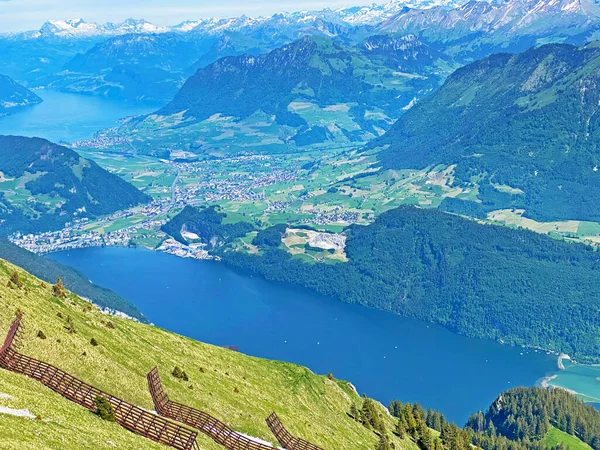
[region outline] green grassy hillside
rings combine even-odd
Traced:
[[[16,268],[23,286],[10,288],[9,280],[16,267],[0,259],[0,332],[4,335],[17,310],[24,312],[25,337],[22,352],[55,365],[104,390],[147,409],[153,409],[145,378],[146,373],[155,365],[159,367],[166,389],[174,401],[185,403],[208,412],[237,430],[271,442],[275,442],[263,419],[275,410],[292,433],[314,442],[326,449],[375,449],[378,441],[377,436],[347,415],[353,402],[360,407],[360,398],[347,383],[316,375],[304,367],[282,362],[263,360],[205,344],[150,326],[106,315],[71,293],[64,299],[53,298],[51,286]],[[34,381],[0,369],[0,449],[50,449],[73,450],[106,448],[147,449],[160,448],[156,444],[138,437],[114,424],[108,424],[82,408],[71,403]],[[40,420],[2,414],[3,406],[18,410],[27,409]],[[411,440],[402,440],[392,436],[396,449],[417,449]],[[175,366],[181,367],[189,377],[188,383],[178,380],[170,375]],[[202,434],[198,441],[202,449],[216,449],[221,448]],[[384,414],[390,432],[394,428],[394,419]],[[37,338],[39,330],[43,332],[45,339]],[[91,346],[91,338],[97,340],[98,346]]]
[[[553,427],[548,432],[546,436],[542,441],[548,448],[552,448],[558,445],[562,445],[570,450],[590,450],[591,447],[576,437],[568,434],[558,429]]]
[[[112,291],[94,284],[82,273],[71,267],[60,264],[49,258],[37,255],[12,243],[7,239],[0,237],[0,258],[19,266],[35,276],[45,281],[54,283],[60,277],[67,288],[101,307],[123,312],[143,322],[148,322],[138,308]]]

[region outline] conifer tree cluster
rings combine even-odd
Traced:
[[[362,405],[360,409],[354,404],[351,405],[349,415],[362,424],[368,429],[372,430],[379,435],[379,441],[375,450],[392,450],[393,446],[390,441],[383,414],[385,414],[380,405],[373,400],[364,396],[363,398]]]
[[[385,433],[385,424],[380,409],[375,401],[365,396],[363,398],[362,405],[360,409],[354,404],[351,405],[349,415],[357,421],[363,424],[366,428],[371,429],[380,434]]]
[[[500,434],[497,434],[492,421],[487,420],[483,414],[479,413],[471,417],[467,426],[463,429],[454,424],[448,422],[441,412],[429,409],[425,411],[419,404],[403,404],[398,401],[392,401],[389,407],[390,414],[398,418],[395,432],[399,437],[413,440],[421,450],[472,450],[473,446],[484,450],[555,450],[563,448],[559,445],[551,449],[539,440],[526,439],[522,440],[514,440]],[[439,436],[434,432],[439,432]]]
[[[442,440],[433,433],[432,430],[442,431],[447,424],[444,416],[438,412],[434,412],[430,410],[426,412],[419,404],[403,404],[398,401],[393,401],[390,405],[389,409],[391,414],[397,418],[395,433],[402,438],[410,438],[423,450],[441,450],[444,448]],[[462,450],[463,447],[455,447]]]
[[[524,442],[535,442],[543,438],[552,426],[587,443],[595,450],[600,450],[600,413],[592,406],[587,405],[576,397],[561,389],[521,388],[515,388],[501,394],[494,402],[487,413],[479,412],[470,417],[465,428],[481,435],[488,436],[501,436],[513,441]]]

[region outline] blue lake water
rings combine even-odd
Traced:
[[[41,104],[27,108],[5,117],[0,117],[0,135],[16,135],[32,137],[42,137],[55,142],[65,141],[69,142],[91,138],[96,131],[115,126],[121,118],[149,113],[158,109],[162,105],[154,104],[140,104],[132,102],[120,102],[99,97],[65,93],[49,90],[38,90],[34,92],[44,100]]]
[[[237,273],[216,262],[190,260],[141,249],[109,248],[91,248],[53,254],[52,259],[79,269],[94,282],[111,289],[132,302],[156,325],[202,341],[218,345],[236,345],[245,354],[302,364],[321,374],[332,372],[335,377],[351,381],[360,391],[387,404],[390,400],[417,401],[424,406],[438,409],[462,426],[471,412],[488,407],[501,391],[520,385],[532,386],[542,377],[557,370],[556,357],[537,352],[504,346],[494,342],[461,337],[437,326],[354,305],[346,304],[310,293]]]

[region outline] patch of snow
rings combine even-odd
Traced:
[[[13,409],[8,407],[0,406],[0,414],[8,415],[30,419],[34,419],[36,417],[30,413],[28,409],[21,410]]]
[[[417,102],[417,98],[415,97],[414,97],[409,104],[408,104],[402,108],[402,110],[407,111],[413,107]]]

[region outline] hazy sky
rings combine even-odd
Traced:
[[[57,0],[0,0],[0,32],[38,29],[48,19],[82,18],[87,21],[102,22],[110,21],[117,22],[130,17],[144,19],[162,25],[172,25],[188,19],[197,19],[203,17],[220,17],[245,14],[254,16],[284,11],[293,11],[366,4],[385,2],[374,0],[227,0]]]

